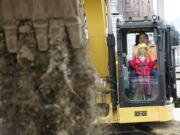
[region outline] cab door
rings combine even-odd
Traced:
[[[172,96],[176,101],[177,95],[176,78],[176,72],[175,67],[176,69],[175,56],[175,46],[178,45],[179,45],[179,36],[176,35],[180,34],[175,31],[175,30],[168,26],[166,30],[166,64],[165,66],[167,71],[166,72],[166,81],[167,89],[166,93],[167,99],[170,99]]]

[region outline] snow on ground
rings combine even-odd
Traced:
[[[180,121],[180,108],[175,108],[174,111],[174,120],[179,121]],[[177,80],[176,85],[177,83],[177,96],[180,97],[180,80]],[[180,78],[180,74],[178,74],[180,73],[176,74],[178,78]]]
[[[174,111],[174,120],[179,121],[180,121],[180,108],[175,108]]]

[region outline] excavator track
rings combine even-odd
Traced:
[[[129,131],[125,132],[120,132],[109,134],[110,135],[151,135],[153,134],[146,133],[142,131]]]
[[[147,126],[140,124],[110,124],[112,125],[107,125],[103,127],[102,128],[104,134],[107,135],[155,135],[151,132],[153,131]]]

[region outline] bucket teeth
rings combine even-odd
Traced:
[[[16,53],[17,51],[17,27],[15,26],[10,26],[8,27],[4,27],[5,37],[9,37],[7,38],[6,39],[6,43],[8,52],[12,53]]]
[[[47,51],[48,49],[48,21],[51,19],[61,19],[61,18],[65,20],[68,34],[73,48],[78,48],[82,47],[83,41],[83,33],[82,35],[83,26],[82,19],[79,10],[80,12],[80,1],[78,0],[25,0],[0,0],[0,26],[2,26],[2,30],[4,31],[6,40],[7,47],[9,52],[15,53],[17,51],[18,47],[16,44],[18,43],[17,39],[18,35],[17,29],[19,22],[32,21],[34,30],[31,30],[35,32],[35,36],[37,43],[37,47],[38,47],[40,51]],[[25,29],[20,29],[24,32]]]
[[[81,16],[79,12],[80,11],[79,9],[79,5],[80,5],[79,1],[71,0],[67,0],[66,3],[67,1],[66,5],[68,5],[67,12],[65,13],[66,23],[67,28],[70,40],[73,48],[78,48],[82,47],[83,43],[83,39],[82,34],[83,26],[81,20]]]
[[[34,0],[33,3],[34,1],[33,5],[34,9],[33,16],[34,26],[36,35],[37,45],[39,50],[42,51],[47,51],[48,49],[48,38],[47,33],[48,29],[47,25],[48,27],[48,14],[46,10],[48,7],[49,6],[45,4],[47,4],[47,0]],[[50,4],[49,2],[48,4]]]
[[[83,41],[82,33],[82,29],[81,22],[79,17],[73,17],[75,18],[70,18],[66,19],[66,24],[70,40],[71,44],[73,48],[78,48],[82,47]]]
[[[0,3],[0,9],[2,21],[4,24],[12,25],[13,24],[14,26],[15,13],[15,9],[12,8],[13,3],[9,0],[1,0]]]
[[[47,33],[48,29],[47,24],[39,25],[34,24],[36,25],[34,25],[35,29],[36,36],[38,48],[40,51],[47,51],[48,49],[48,38]]]

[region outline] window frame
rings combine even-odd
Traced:
[[[119,28],[117,32],[117,39],[118,57],[118,76],[119,86],[118,84],[119,90],[119,98],[120,106],[123,107],[136,107],[146,105],[144,106],[160,105],[164,105],[166,100],[166,96],[165,75],[165,70],[163,66],[165,65],[164,59],[165,53],[164,49],[165,49],[164,43],[165,41],[165,35],[162,29],[159,30],[157,27],[151,26],[152,27],[136,28]],[[157,50],[158,72],[158,84],[159,94],[156,100],[148,101],[139,101],[135,102],[127,99],[128,98],[124,95],[123,88],[123,53],[127,54],[127,34],[133,32],[131,33],[149,32],[153,32],[155,37],[155,43],[157,46]]]

